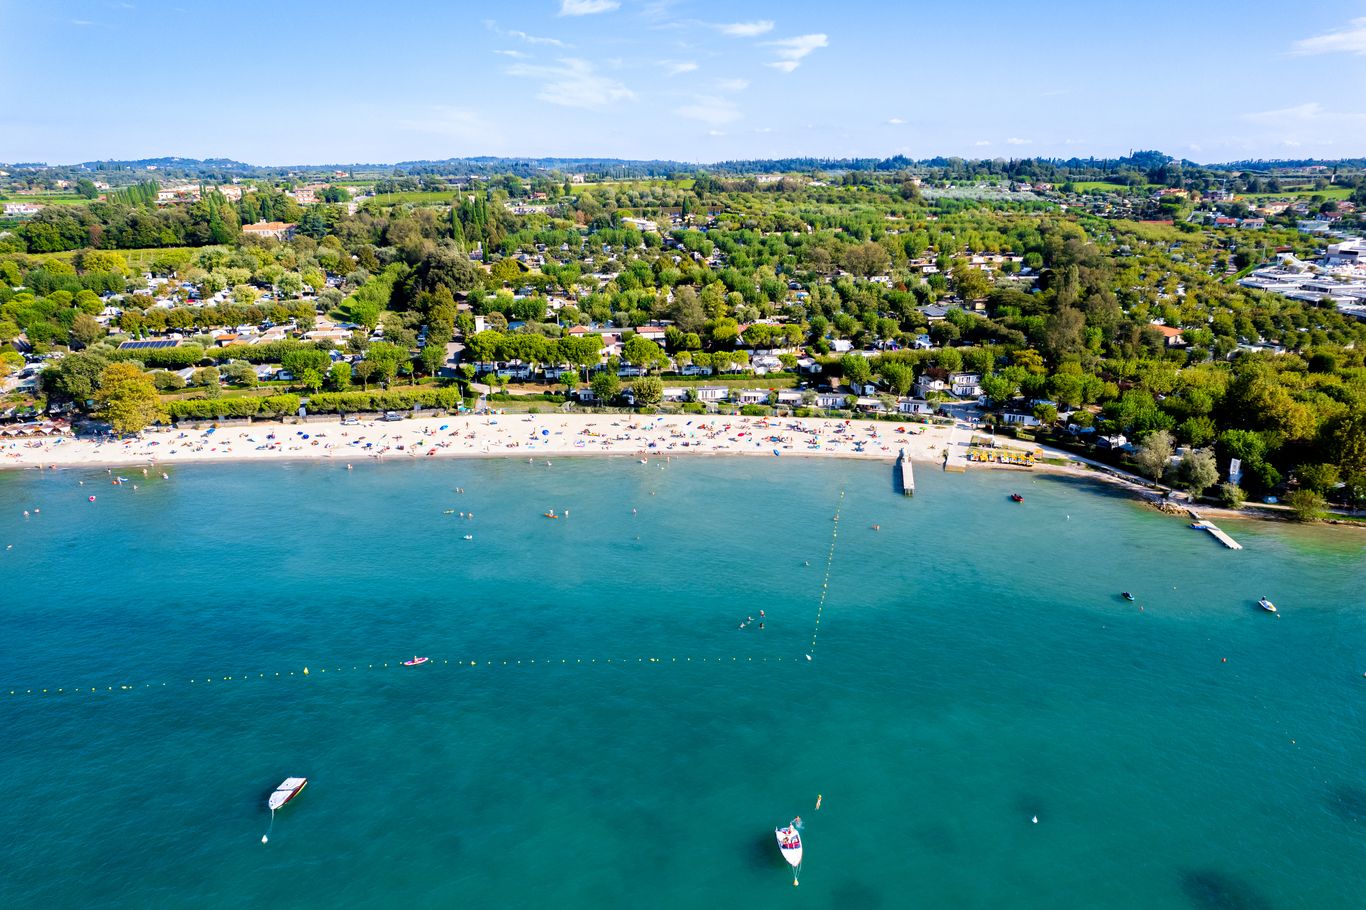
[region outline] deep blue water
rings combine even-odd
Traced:
[[[641,466],[633,459],[393,463],[188,466],[115,488],[103,470],[0,473],[0,658],[1,906],[96,907],[574,907],[1349,908],[1366,907],[1366,537],[1351,531],[1224,523],[1247,549],[1232,553],[1184,523],[1067,479],[919,470],[914,500],[893,494],[890,465],[797,459],[693,458]],[[807,824],[801,888],[793,889],[771,831],[799,812]],[[311,778],[262,846],[268,791],[291,774]],[[841,489],[845,494],[818,640],[810,645]],[[1254,608],[1261,593],[1281,604],[1280,620]],[[421,669],[395,666],[416,653],[434,658]],[[737,627],[764,609],[765,629]]]

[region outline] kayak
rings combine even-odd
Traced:
[[[423,664],[429,661],[430,657],[420,657],[414,656],[413,659],[402,662],[402,666],[415,666]]]

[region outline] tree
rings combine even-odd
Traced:
[[[590,367],[597,364],[601,361],[601,353],[603,342],[601,335],[590,334],[581,336],[568,336],[559,340],[558,345],[561,357],[569,363],[586,371]]]
[[[96,250],[92,249],[83,251],[78,258],[77,264],[83,273],[108,272],[126,276],[130,271],[125,258],[122,254],[111,250]]]
[[[1141,442],[1135,455],[1135,460],[1141,472],[1155,480],[1160,480],[1166,471],[1173,452],[1173,442],[1171,434],[1164,430],[1156,430],[1151,433]]]
[[[71,339],[83,347],[87,347],[107,335],[107,330],[92,315],[81,313],[76,316],[71,325],[70,334]]]
[[[1189,451],[1181,460],[1177,467],[1177,477],[1180,484],[1193,498],[1198,498],[1209,487],[1217,482],[1219,476],[1213,452],[1209,449]]]
[[[363,389],[368,389],[368,383],[375,375],[378,371],[376,363],[368,359],[359,361],[354,364],[353,371],[356,378],[362,382]]]
[[[429,377],[435,377],[437,373],[446,362],[446,349],[444,344],[433,342],[429,342],[419,353],[416,359],[422,369]]]
[[[1058,418],[1057,408],[1053,405],[1045,402],[1040,402],[1033,407],[1033,415],[1045,425],[1050,425],[1056,422]]]
[[[984,395],[995,405],[999,406],[1013,397],[1018,389],[1018,382],[1000,373],[988,375],[983,377],[980,384]]]
[[[878,372],[882,378],[898,396],[904,396],[908,394],[914,383],[914,371],[910,366],[892,361],[884,363],[878,368]]]
[[[232,361],[220,370],[222,380],[233,384],[249,388],[257,386],[257,378],[254,368],[248,363],[244,361]]]
[[[663,381],[657,377],[643,377],[635,382],[632,387],[634,401],[637,406],[651,406],[658,405],[663,399]]]
[[[48,368],[42,372],[43,387],[58,397],[82,403],[95,398],[103,371],[109,366],[109,360],[100,354],[92,352],[78,352],[65,356],[55,368]]]
[[[311,392],[316,392],[320,391],[324,384],[324,374],[318,370],[313,368],[309,368],[304,371],[300,378],[303,385]]]
[[[868,359],[860,355],[851,353],[843,356],[840,361],[841,372],[847,381],[852,384],[861,385],[868,383],[872,376],[872,369]]]
[[[1221,504],[1227,508],[1234,509],[1240,509],[1246,500],[1246,493],[1237,485],[1229,481],[1219,486],[1218,495]]]
[[[160,399],[151,378],[133,363],[112,363],[103,370],[95,397],[98,415],[109,423],[116,434],[137,433],[163,416]]]
[[[863,278],[886,273],[890,266],[890,258],[886,248],[880,244],[871,241],[848,247],[844,252],[843,259],[844,267],[850,272]]]
[[[285,272],[278,280],[277,285],[282,295],[289,298],[298,298],[302,292],[304,284],[304,280],[300,274],[296,272]]]
[[[590,386],[594,394],[600,402],[607,403],[616,398],[620,391],[621,384],[617,375],[612,370],[601,370],[594,375],[591,381]]]
[[[622,356],[625,361],[648,372],[651,368],[661,368],[668,363],[668,358],[661,347],[652,340],[644,338],[639,335],[632,335],[623,342]]]
[[[955,291],[962,300],[975,300],[983,298],[991,291],[992,284],[986,273],[980,269],[975,269],[965,260],[960,260],[952,267],[952,275]]]
[[[297,378],[302,378],[307,371],[312,370],[321,375],[330,367],[331,360],[324,352],[315,348],[299,348],[286,352],[281,359],[282,368]]]
[[[350,384],[352,369],[350,364],[344,361],[339,361],[332,364],[328,371],[327,382],[330,388],[340,391],[346,389]]]
[[[366,361],[374,363],[375,367],[374,377],[382,383],[389,383],[397,374],[401,363],[406,364],[409,358],[407,349],[388,342],[376,342],[367,350]]]
[[[1331,464],[1308,464],[1298,468],[1295,473],[1302,487],[1326,496],[1341,481],[1341,476],[1338,466]]]
[[[1312,490],[1301,489],[1292,492],[1285,497],[1284,501],[1291,509],[1296,520],[1303,522],[1317,521],[1322,515],[1326,504],[1322,496]]]

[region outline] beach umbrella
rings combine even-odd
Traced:
[[[541,431],[543,436],[546,436],[550,435],[549,431],[548,429],[544,429]]]

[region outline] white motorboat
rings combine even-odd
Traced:
[[[1261,597],[1258,601],[1258,606],[1265,611],[1273,613],[1277,613],[1277,608],[1270,600],[1265,597]]]
[[[272,813],[285,805],[298,795],[307,784],[307,778],[297,777],[292,777],[284,780],[269,797],[268,804]]]
[[[775,835],[783,857],[793,869],[794,886],[798,884],[798,879],[803,853],[803,847],[798,826],[798,820],[794,819],[788,826],[775,828]]]
[[[284,780],[272,793],[268,799],[268,804],[271,814],[271,824],[266,834],[262,836],[261,841],[264,844],[268,843],[269,835],[273,827],[275,812],[296,797],[307,784],[307,778],[297,777],[291,777]]]

